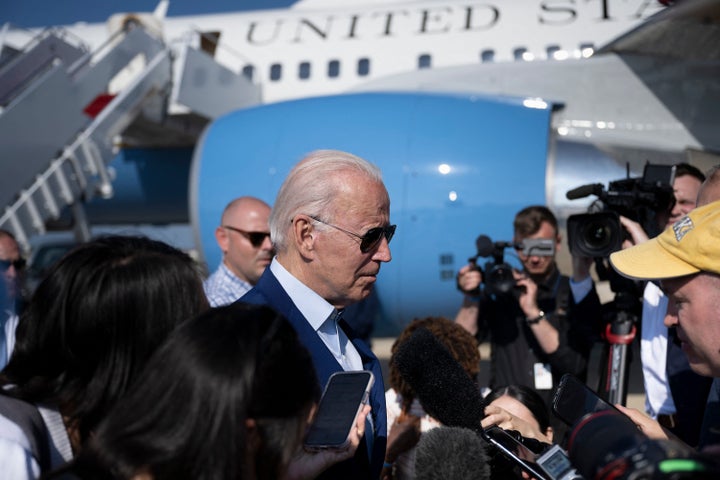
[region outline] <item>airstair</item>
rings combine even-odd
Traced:
[[[159,37],[139,26],[115,35],[94,52],[55,30],[48,30],[36,38],[23,51],[4,50],[0,67],[0,145],[2,149],[0,164],[0,228],[12,231],[23,248],[27,249],[31,235],[45,233],[47,222],[58,218],[67,207],[71,207],[80,241],[89,238],[89,229],[83,215],[83,204],[96,196],[109,197],[113,196],[113,176],[107,165],[116,155],[120,137],[129,126],[140,119],[155,122],[159,127],[172,125],[168,109],[171,102],[182,102],[185,109],[209,120],[232,109],[260,102],[259,87],[188,45],[172,49]],[[203,69],[203,78],[220,78],[223,86],[216,89],[210,81],[199,87],[183,81],[196,69]]]

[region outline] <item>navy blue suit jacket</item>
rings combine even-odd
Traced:
[[[379,478],[384,460],[387,436],[387,419],[384,386],[380,362],[370,349],[342,319],[340,325],[357,350],[362,360],[364,369],[373,372],[375,381],[370,394],[371,413],[374,426],[374,435],[370,443],[367,438],[361,444],[353,458],[336,465],[326,471],[318,478],[331,479]],[[246,293],[239,301],[254,304],[269,305],[287,318],[296,331],[301,342],[309,351],[312,357],[318,378],[322,388],[326,385],[331,374],[344,370],[287,294],[269,268],[267,268],[253,289]],[[372,453],[368,455],[368,444],[372,444]]]

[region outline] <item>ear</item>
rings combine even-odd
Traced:
[[[152,475],[148,470],[143,468],[134,474],[130,479],[131,480],[153,480],[153,476]]]
[[[221,250],[225,254],[229,249],[229,242],[228,231],[220,226],[218,226],[215,231],[215,237],[218,244]]]
[[[315,230],[311,219],[305,215],[298,215],[293,219],[292,232],[294,243],[299,253],[304,257],[309,257],[313,255],[315,238]]]
[[[556,243],[555,248],[556,252],[561,250],[562,235],[559,232],[556,237]]]

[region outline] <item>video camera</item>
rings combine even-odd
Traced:
[[[639,223],[651,237],[658,234],[657,215],[670,210],[674,204],[673,184],[676,166],[651,164],[647,163],[642,178],[630,178],[628,170],[627,178],[609,182],[607,190],[600,183],[584,185],[566,192],[567,199],[572,200],[594,195],[598,197],[601,207],[593,213],[571,215],[567,221],[567,231],[569,248],[573,255],[599,258],[606,257],[611,253],[620,249],[626,234],[619,221],[619,214]]]
[[[522,437],[518,432],[493,426],[483,431],[481,436],[500,452],[501,457],[494,456],[493,471],[503,477],[509,476],[508,468],[519,468],[538,480],[705,480],[720,478],[720,463],[714,458],[696,452],[686,445],[676,441],[651,439],[643,434],[629,417],[613,409],[608,409],[584,415],[575,424],[570,434],[567,453],[560,445],[549,446],[534,439]]]
[[[555,241],[551,239],[526,239],[519,243],[508,242],[504,241],[494,242],[487,235],[480,235],[476,240],[477,255],[469,258],[469,262],[476,264],[478,257],[491,257],[491,260],[487,261],[482,269],[483,275],[483,281],[487,293],[493,295],[507,295],[514,291],[516,283],[512,273],[513,267],[504,261],[504,249],[513,248],[522,252],[526,256],[553,256],[555,252]]]
[[[583,417],[572,430],[568,450],[571,463],[584,478],[599,480],[626,480],[695,479],[700,480],[720,478],[720,465],[717,461],[694,451],[682,443],[668,440],[653,440],[642,434],[632,420],[623,414],[612,410],[603,410]]]

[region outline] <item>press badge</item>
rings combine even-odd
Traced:
[[[533,367],[534,373],[534,382],[536,390],[548,390],[552,388],[552,375],[549,364],[535,363]]]

